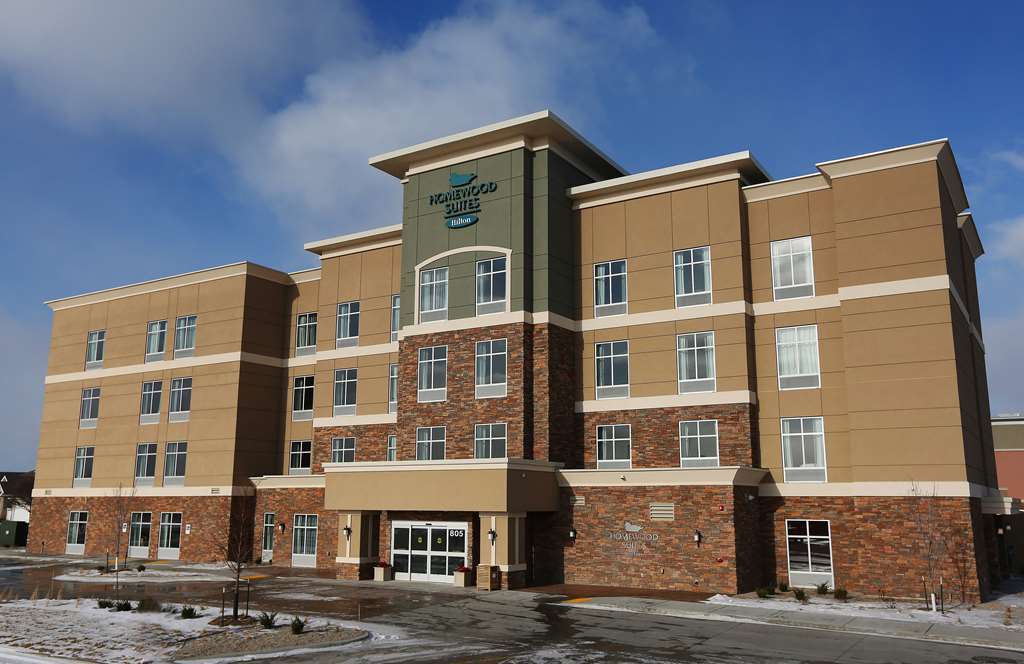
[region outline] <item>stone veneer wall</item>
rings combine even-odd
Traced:
[[[583,464],[583,451],[576,441],[575,387],[577,380],[576,359],[579,355],[579,337],[576,333],[554,325],[535,325],[533,331],[535,353],[534,358],[535,373],[543,383],[543,390],[534,391],[535,444],[534,458],[564,463],[567,468],[580,468]]]
[[[524,363],[528,361],[525,356],[525,324],[503,325],[421,335],[406,338],[400,342],[398,436],[398,460],[416,459],[416,428],[430,426],[446,426],[446,459],[467,459],[475,457],[474,441],[476,424],[507,423],[507,457],[523,458],[526,445],[526,409],[524,395]],[[507,397],[475,399],[475,342],[507,338]],[[447,383],[447,400],[442,402],[419,403],[417,399],[418,352],[420,348],[445,344],[448,348]]]
[[[85,511],[89,512],[84,555],[102,557],[108,553],[111,557],[115,556],[117,532],[123,523],[119,518],[118,500],[127,501],[127,512],[152,512],[149,558],[156,559],[159,539],[160,512],[182,512],[182,526],[180,560],[188,562],[211,562],[226,559],[225,547],[234,533],[243,526],[247,502],[251,505],[253,497],[210,496],[156,497],[134,497],[121,499],[110,497],[39,497],[33,500],[33,511],[27,551],[32,553],[63,554],[66,546],[69,512],[74,511]],[[122,557],[126,551],[129,533],[120,533]],[[191,525],[191,532],[186,534],[186,524]],[[129,513],[124,522],[131,521]]]
[[[789,497],[760,499],[765,580],[786,580],[788,576],[785,522],[786,518],[830,520],[834,584],[856,593],[918,598],[923,594],[922,578],[928,574],[928,550],[932,550],[935,584],[940,574],[954,601],[959,600],[960,588],[953,557],[958,551],[971,560],[966,581],[968,601],[976,601],[989,594],[990,572],[985,563],[988,555],[983,537],[977,535],[984,531],[983,522],[992,518],[982,516],[979,499],[949,497]]]
[[[319,427],[314,429],[314,435],[312,454],[312,474],[318,474],[323,472],[323,464],[331,461],[332,447],[332,438],[345,437],[354,437],[356,441],[355,462],[376,461],[386,461],[387,441],[388,436],[398,434],[395,425],[389,424],[374,425],[341,426],[335,427]]]
[[[719,465],[724,466],[751,466],[753,461],[752,424],[755,415],[750,404],[715,405],[599,412],[577,415],[576,440],[582,440],[584,464],[585,468],[597,468],[597,425],[631,424],[631,462],[633,468],[679,468],[680,462],[679,421],[714,419],[718,420],[719,446]]]
[[[263,519],[265,513],[272,512],[276,514],[273,554],[273,564],[281,566],[291,566],[294,514],[318,514],[317,551],[316,560],[318,569],[333,569],[337,566],[339,518],[338,511],[324,509],[324,488],[288,488],[284,489],[261,489],[257,491],[255,517],[253,526],[255,531],[254,542],[254,557],[260,557],[263,544]],[[280,523],[286,523],[286,529],[283,534],[280,530]]]

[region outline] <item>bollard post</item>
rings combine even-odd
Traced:
[[[221,626],[225,625],[224,624],[225,597],[226,588],[222,586],[221,616],[220,621]]]
[[[245,615],[248,619],[249,615],[249,606],[251,594],[251,589],[252,583],[251,579],[247,579],[247,591],[245,609]]]

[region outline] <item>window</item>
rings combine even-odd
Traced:
[[[436,346],[432,347],[420,348],[418,352],[418,376],[417,380],[418,392],[417,397],[419,402],[446,401],[447,355],[447,346]]]
[[[150,542],[152,519],[152,513],[148,512],[132,512],[130,516],[129,545],[128,555],[133,558],[148,558]]]
[[[105,338],[105,330],[89,331],[87,335],[86,360],[85,369],[90,369],[102,367],[104,354]]]
[[[595,264],[594,268],[595,290],[595,317],[623,314],[627,313],[627,291],[626,260],[617,260]]]
[[[334,403],[333,416],[348,415],[354,415],[356,411],[357,383],[357,368],[335,369],[334,388]]]
[[[476,424],[475,429],[475,458],[505,458],[507,453],[507,428],[505,422],[495,424]]]
[[[317,341],[317,313],[304,313],[297,316],[296,337],[296,356],[301,356],[315,354]]]
[[[179,316],[175,322],[174,351],[174,357],[189,357],[194,355],[197,315]]]
[[[175,442],[167,442],[165,450],[164,479],[164,485],[179,485],[183,484],[186,469],[187,451],[187,442],[181,441]]]
[[[163,360],[166,347],[167,320],[150,321],[147,326],[147,332],[145,362],[147,362]]]
[[[597,468],[631,468],[631,425],[603,425],[597,427],[598,451]]]
[[[309,474],[311,469],[311,441],[292,441],[291,445],[289,463],[289,474],[294,475],[300,475]]]
[[[397,461],[397,435],[389,435],[387,439],[386,461]]]
[[[391,342],[398,341],[398,334],[400,327],[400,295],[392,295],[391,302],[390,335]]]
[[[137,445],[137,450],[135,468],[135,486],[152,486],[155,475],[157,458],[157,443],[141,443]]]
[[[715,467],[719,466],[718,449],[718,433],[717,420],[696,420],[679,422],[680,450],[681,467]]]
[[[805,482],[823,482],[827,480],[826,471],[823,424],[823,419],[819,417],[801,417],[796,418],[783,418],[781,422],[784,466],[784,481]]]
[[[158,558],[165,559],[178,559],[180,548],[182,517],[182,513],[178,513],[161,513],[159,533],[158,550]]]
[[[420,273],[420,322],[427,322],[447,319],[448,296],[447,290],[448,280],[448,267],[442,267],[429,270],[425,270]]]
[[[76,448],[73,476],[73,486],[78,487],[87,487],[91,485],[91,479],[93,474],[94,454],[95,447],[91,446],[81,446]]]
[[[170,402],[168,422],[177,422],[188,421],[190,414],[192,385],[193,381],[192,377],[172,378],[170,389]]]
[[[275,536],[275,525],[276,517],[275,513],[264,513],[262,549],[262,562],[265,563],[271,562]]]
[[[69,515],[67,539],[66,542],[66,553],[80,555],[84,553],[84,548],[86,537],[88,518],[88,512],[82,511],[72,511]]]
[[[712,302],[711,289],[710,246],[682,250],[674,253],[675,277],[675,301],[677,307],[682,307],[703,304],[708,304]]]
[[[476,309],[477,315],[505,312],[506,294],[506,271],[507,261],[505,257],[477,261],[476,266]]]
[[[786,531],[788,559],[789,581],[791,586],[802,587],[810,587],[825,583],[833,587],[830,522],[825,520],[808,520],[786,519]]]
[[[791,298],[814,296],[814,284],[811,237],[801,237],[771,242],[771,249],[774,300],[779,300]]]
[[[147,381],[142,384],[142,391],[140,413],[140,424],[155,424],[159,422],[162,391],[162,381]]]
[[[596,399],[615,398],[629,397],[628,341],[596,343]]]
[[[337,348],[354,346],[358,345],[360,313],[360,303],[357,301],[338,304],[337,315],[336,346]]]
[[[100,394],[101,390],[98,388],[87,388],[83,389],[82,393],[80,413],[80,428],[85,429],[96,428],[99,412]]]
[[[711,392],[716,390],[715,368],[714,332],[701,332],[677,335],[678,392],[682,393],[703,392]]]
[[[294,518],[293,531],[293,566],[302,566],[313,567],[316,563],[318,523],[318,515],[312,514],[295,514]]]
[[[392,363],[389,367],[388,394],[388,412],[393,413],[397,412],[398,400],[398,364]]]
[[[777,358],[779,381],[779,389],[819,388],[820,383],[817,326],[812,325],[776,329]]]
[[[443,460],[445,456],[446,427],[417,427],[416,460]]]
[[[306,420],[312,420],[314,392],[314,376],[296,376],[293,380],[293,390],[292,417],[293,421]]]
[[[355,461],[355,455],[356,439],[353,437],[345,437],[343,438],[334,438],[332,441],[332,450],[331,461],[334,463],[350,463]]]
[[[476,342],[476,363],[475,394],[476,398],[505,397],[507,392],[507,341],[503,339]]]

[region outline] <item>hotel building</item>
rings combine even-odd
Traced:
[[[379,155],[369,164],[394,177],[403,202],[402,223],[307,243],[318,267],[290,274],[246,262],[51,301],[53,327],[40,438],[30,551],[103,555],[121,529],[135,558],[221,559],[226,541],[251,531],[255,558],[276,565],[329,569],[342,578],[368,578],[379,559],[392,564],[396,578],[449,582],[458,567],[497,569],[504,587],[558,582],[741,593],[775,580],[803,587],[823,583],[857,592],[918,597],[927,570],[955,580],[955,559],[970,560],[961,584],[971,597],[984,596],[1004,572],[997,554],[999,521],[1016,508],[998,492],[974,266],[983,251],[949,142],[940,140],[818,163],[809,175],[776,181],[745,151],[631,175],[553,114],[545,111]]]

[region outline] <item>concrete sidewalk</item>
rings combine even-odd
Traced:
[[[629,597],[590,598],[563,601],[560,606],[632,612],[695,619],[749,622],[879,636],[915,639],[962,645],[973,645],[1019,651],[1024,651],[1024,631],[1004,628],[973,627],[943,623],[919,622],[789,610],[782,608],[765,608]]]

